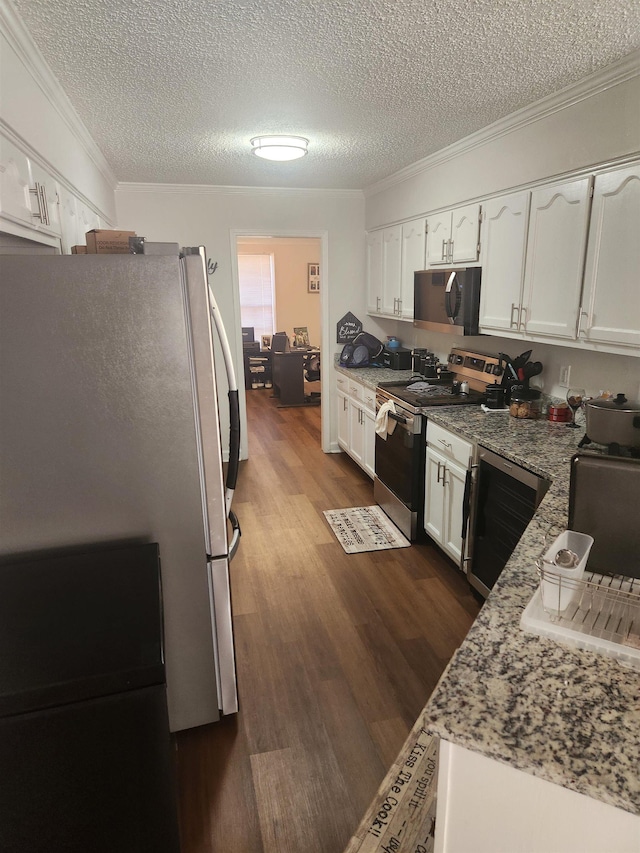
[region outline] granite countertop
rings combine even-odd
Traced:
[[[334,357],[334,366],[337,371],[374,390],[378,384],[382,382],[398,382],[409,381],[414,375],[413,370],[393,370],[389,368],[372,366],[368,367],[347,368],[343,367],[339,364],[340,353],[336,353]]]
[[[567,523],[570,461],[584,432],[544,421],[517,420],[504,413],[483,414],[476,406],[434,409],[428,418],[551,480],[552,484],[461,647],[457,651],[423,711],[422,726],[432,734],[539,777],[640,816],[640,673],[625,667],[613,659],[523,632],[519,625],[522,612],[539,585],[534,562],[542,547],[544,532],[552,522]]]
[[[457,651],[420,716],[424,731],[513,767],[640,816],[640,673],[625,667],[611,658],[521,631],[520,617],[539,584],[534,561],[542,549],[544,533],[551,523],[567,524],[571,459],[584,432],[546,421],[513,419],[507,412],[484,414],[478,406],[434,407],[427,417],[553,482],[461,647]],[[336,364],[336,369],[373,388],[378,382],[411,379],[412,371],[394,371],[378,368],[345,369]]]

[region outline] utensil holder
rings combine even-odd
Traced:
[[[581,584],[588,558],[594,539],[589,535],[570,530],[564,530],[554,541],[541,556],[536,564],[540,572],[541,580],[541,592],[544,606],[546,610],[561,613],[568,607]],[[576,565],[571,567],[564,567],[556,565],[555,558],[560,550],[569,550],[576,554],[578,561]]]

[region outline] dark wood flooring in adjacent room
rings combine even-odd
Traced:
[[[322,510],[374,504],[371,480],[344,454],[324,454],[320,448],[320,407],[278,409],[268,390],[247,392],[250,459],[242,464],[234,505],[244,533],[231,570],[240,713],[219,723],[177,735],[179,803],[183,853],[341,853],[452,654],[462,640],[480,609],[465,580],[434,546],[423,544],[401,549],[347,556],[329,529]]]

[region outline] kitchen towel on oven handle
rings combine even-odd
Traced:
[[[392,400],[388,400],[381,405],[376,415],[375,429],[376,433],[386,440],[387,436],[392,434],[396,426],[397,421],[389,417],[389,413],[396,414],[395,406]]]

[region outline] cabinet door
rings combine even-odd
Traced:
[[[345,451],[349,452],[349,403],[347,395],[342,392],[338,391],[337,395],[338,415],[338,426],[337,439],[338,443]]]
[[[414,312],[414,272],[425,268],[426,219],[422,218],[402,225],[401,289],[400,294],[400,316],[404,319],[413,320]]]
[[[448,263],[448,255],[449,241],[451,237],[451,225],[452,219],[451,210],[446,212],[429,216],[427,220],[426,251],[426,261],[429,266]]]
[[[398,315],[398,301],[400,296],[402,238],[402,226],[398,225],[384,230],[383,235],[383,267],[382,290],[382,313],[389,315]]]
[[[459,567],[461,565],[463,540],[462,531],[462,524],[465,486],[467,471],[460,466],[447,460],[445,470],[442,476],[444,480],[444,520],[442,544],[444,549]]]
[[[481,208],[477,203],[456,209],[452,213],[451,227],[452,253],[449,260],[455,264],[466,262],[477,262],[479,255],[479,237]]]
[[[79,235],[79,230],[75,196],[64,187],[60,186],[58,188],[60,219],[62,242],[62,252],[70,255],[72,246],[84,243],[84,236],[80,242]]]
[[[424,526],[427,533],[439,544],[443,543],[444,521],[444,489],[442,483],[443,470],[446,463],[444,457],[428,446],[426,453],[425,486]]]
[[[483,213],[481,263],[482,271],[481,299],[479,324],[481,330],[507,330],[514,334],[519,334],[519,321],[523,282],[530,193],[524,192],[491,200],[485,204]]]
[[[383,253],[383,231],[375,231],[367,234],[366,241],[366,265],[367,287],[367,311],[370,313],[380,313],[382,309],[382,273],[383,263],[382,259]]]
[[[98,214],[87,205],[76,198],[76,207],[78,219],[79,235],[79,244],[86,244],[86,232],[101,227],[101,222]]]
[[[0,134],[0,214],[27,226],[32,227],[34,221],[32,216],[30,194],[30,175],[28,158],[15,146]]]
[[[364,467],[363,463],[365,450],[364,429],[364,415],[362,405],[349,398],[349,452],[353,459],[362,467]]]
[[[364,426],[364,444],[363,467],[369,476],[373,479],[375,472],[375,413],[365,409],[363,410]]]
[[[31,193],[31,202],[33,218],[33,227],[40,231],[57,236],[61,233],[57,183],[47,172],[34,162],[30,160],[30,186],[37,191]]]
[[[587,255],[581,323],[582,334],[588,341],[619,344],[640,347],[640,165],[596,176]]]
[[[559,185],[541,188],[532,192],[525,269],[525,298],[523,308],[526,312],[524,327],[526,332],[573,340],[576,338],[588,222],[591,178],[586,178]]]

